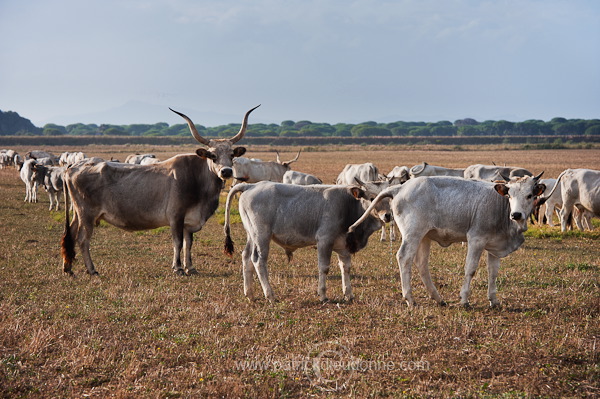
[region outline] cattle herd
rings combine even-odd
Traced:
[[[88,273],[97,274],[90,253],[90,242],[94,228],[101,219],[124,230],[146,230],[169,225],[173,244],[173,271],[180,275],[197,273],[192,265],[191,252],[193,236],[215,212],[226,180],[233,179],[225,207],[225,253],[232,254],[235,246],[231,238],[230,211],[234,196],[239,195],[239,212],[248,238],[242,253],[244,294],[253,297],[252,279],[255,271],[267,300],[276,298],[268,279],[267,262],[271,240],[282,247],[290,260],[295,249],[316,245],[319,271],[318,294],[322,302],[327,300],[325,283],[333,251],[338,255],[344,296],[348,301],[353,298],[350,277],[351,255],[365,247],[370,236],[380,229],[382,241],[387,239],[387,223],[391,241],[396,240],[395,228],[399,230],[402,242],[396,256],[400,271],[403,296],[410,307],[415,305],[410,284],[413,262],[430,296],[441,305],[446,304],[432,282],[428,266],[431,241],[446,246],[459,241],[467,244],[464,281],[460,294],[462,305],[468,305],[471,282],[484,249],[487,253],[488,297],[491,306],[497,306],[496,280],[501,259],[521,247],[529,219],[553,225],[553,212],[557,214],[563,232],[575,225],[580,229],[593,229],[591,218],[600,216],[600,171],[588,169],[567,169],[555,178],[541,179],[543,171],[533,172],[517,167],[476,164],[459,170],[421,163],[412,167],[398,166],[384,176],[373,163],[347,165],[329,186],[316,176],[293,170],[289,166],[300,158],[300,151],[293,160],[269,162],[241,157],[247,149],[233,145],[245,135],[249,115],[256,107],[246,112],[239,132],[231,139],[206,139],[199,134],[190,118],[176,111],[187,123],[194,138],[205,147],[192,154],[183,154],[161,161],[152,154],[133,154],[123,162],[88,157],[82,152],[64,153],[59,156],[43,151],[30,151],[22,156],[12,150],[0,150],[0,168],[15,167],[25,185],[25,202],[37,202],[38,187],[43,187],[50,197],[50,210],[59,209],[62,195],[65,201],[65,229],[61,243],[64,271],[70,275],[77,245]]]

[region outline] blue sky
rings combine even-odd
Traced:
[[[600,2],[595,0],[505,0],[499,1],[451,0],[287,0],[102,0],[0,0],[0,111],[16,111],[40,127],[47,123],[182,123],[167,107],[185,112],[197,123],[209,126],[239,122],[245,110],[262,103],[250,121],[279,123],[284,120],[338,123],[453,120],[469,117],[480,121],[567,118],[600,118]]]

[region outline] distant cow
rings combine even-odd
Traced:
[[[355,184],[355,178],[358,178],[364,182],[368,182],[377,181],[381,180],[379,172],[377,167],[372,163],[366,163],[362,164],[347,164],[343,169],[338,176],[336,180],[336,184],[343,185],[351,185]]]
[[[34,179],[37,181],[41,181],[45,189],[48,193],[50,202],[49,209],[50,211],[54,208],[58,211],[60,207],[60,198],[63,191],[63,176],[67,167],[65,166],[60,167],[54,166],[47,166],[36,164],[33,169]]]
[[[142,165],[149,165],[157,163],[161,162],[160,161],[160,159],[153,157],[146,157],[142,159],[139,164]]]
[[[35,159],[35,160],[43,158],[48,158],[52,159],[52,164],[57,165],[58,163],[59,157],[51,153],[45,151],[39,150],[34,150],[27,152],[25,155],[25,159]]]
[[[126,158],[125,163],[132,164],[140,164],[144,158],[155,158],[155,154],[131,154]]]
[[[79,245],[88,274],[97,275],[89,250],[94,226],[101,220],[123,229],[132,231],[153,229],[163,226],[170,226],[174,251],[172,269],[178,275],[198,273],[192,266],[191,253],[193,233],[199,231],[218,207],[220,193],[226,179],[233,177],[232,158],[244,154],[245,147],[234,148],[233,144],[243,138],[247,128],[248,116],[256,107],[246,112],[239,132],[231,139],[207,139],[200,136],[192,120],[182,113],[173,111],[186,120],[194,138],[209,149],[198,149],[195,154],[178,155],[155,165],[135,165],[110,162],[91,163],[83,161],[70,167],[65,174],[65,230],[62,241],[63,271],[72,275],[72,264],[75,254],[75,241]],[[68,197],[72,198],[74,213],[73,222],[69,224]],[[182,269],[181,255],[182,249],[185,258]]]
[[[290,170],[290,165],[298,160],[300,154],[300,150],[294,159],[286,162],[281,161],[280,158],[279,152],[276,151],[276,161],[263,161],[256,159],[241,158],[235,159],[233,164],[235,183],[242,181],[249,183],[253,183],[261,181],[266,181],[283,182],[283,176],[286,171]]]
[[[300,186],[267,182],[254,184],[240,184],[231,189],[227,198],[224,227],[226,239],[225,253],[233,254],[233,243],[230,236],[229,216],[232,197],[238,192],[242,193],[239,199],[239,210],[247,236],[247,242],[242,254],[244,293],[249,298],[253,298],[252,274],[255,269],[266,298],[271,301],[275,298],[268,279],[267,264],[271,239],[284,249],[291,260],[292,253],[299,248],[317,245],[319,273],[318,294],[322,302],[326,300],[326,277],[329,271],[332,252],[337,252],[342,276],[343,295],[350,301],[353,297],[350,280],[351,254],[365,247],[369,236],[381,227],[380,221],[374,215],[369,215],[354,236],[355,240],[351,242],[346,241],[346,230],[368,207],[367,195],[363,189],[356,186],[342,186],[318,185]]]
[[[532,176],[533,174],[524,168],[507,166],[501,167],[494,165],[485,165],[477,164],[468,166],[464,171],[464,179],[472,179],[492,182],[498,180],[502,180],[511,179],[515,177]]]
[[[411,176],[408,167],[404,166],[395,166],[386,176],[391,185],[402,184],[408,180]]]
[[[40,178],[36,179],[34,177],[34,168],[36,164],[35,159],[27,159],[22,165],[20,172],[20,179],[24,182],[26,189],[25,201],[30,203],[37,202],[37,194],[38,186],[41,182]]]
[[[421,176],[450,176],[463,177],[465,169],[457,169],[447,168],[439,166],[430,165],[425,162],[421,162],[423,163],[413,166],[410,170],[410,177],[413,178]]]
[[[68,166],[76,163],[88,157],[82,152],[64,152],[60,155],[58,164],[61,166]]]
[[[322,184],[322,180],[313,175],[291,170],[289,170],[284,173],[283,178],[283,183],[288,184],[305,185],[318,184]]]
[[[561,231],[566,231],[572,217],[573,211],[573,207],[577,206],[580,211],[587,211],[596,217],[600,217],[600,171],[588,169],[567,169],[560,174],[554,187],[549,196],[544,196],[542,202],[548,200],[560,184],[561,196],[563,204],[560,211]],[[583,226],[578,222],[578,227],[583,230]]]
[[[409,306],[415,305],[411,287],[411,269],[414,262],[431,297],[441,305],[445,303],[432,282],[428,265],[431,241],[435,241],[444,247],[456,242],[468,242],[464,282],[460,295],[462,305],[468,306],[471,281],[476,271],[482,252],[487,250],[488,278],[488,296],[491,306],[498,306],[496,281],[501,259],[519,248],[525,240],[523,234],[527,229],[527,220],[534,206],[534,197],[542,193],[546,187],[538,183],[540,176],[517,178],[505,184],[470,180],[454,177],[427,177],[410,180],[401,186],[393,186],[378,195],[362,217],[348,229],[353,232],[379,201],[393,196],[392,210],[403,239],[397,254],[397,259],[401,273],[402,293]],[[354,239],[350,232],[349,240]]]

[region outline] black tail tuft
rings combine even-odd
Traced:
[[[226,235],[224,247],[224,253],[229,256],[232,256],[234,251],[234,244],[230,236],[230,232],[228,227],[226,230]]]
[[[76,254],[75,249],[74,241],[69,226],[68,221],[65,225],[65,230],[61,242],[61,252],[63,259],[65,265],[70,265],[72,264]]]

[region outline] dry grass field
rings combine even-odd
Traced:
[[[356,299],[351,303],[342,302],[340,272],[333,266],[328,281],[329,303],[320,303],[316,294],[317,278],[316,251],[311,247],[297,251],[291,265],[282,250],[274,244],[269,265],[271,283],[279,302],[271,304],[261,298],[251,303],[243,297],[240,252],[246,240],[241,222],[232,226],[236,251],[232,259],[223,255],[222,206],[195,238],[193,257],[199,276],[177,277],[171,271],[172,244],[168,227],[132,234],[102,223],[95,231],[91,250],[100,277],[88,276],[78,253],[74,279],[62,273],[59,246],[65,214],[48,211],[48,196],[41,189],[38,204],[23,203],[25,188],[14,169],[0,169],[0,397],[13,398],[85,397],[106,398],[246,397],[251,398],[364,397],[600,397],[600,232],[596,231],[561,234],[559,228],[531,226],[523,247],[502,260],[498,281],[501,308],[489,309],[486,296],[487,270],[482,264],[473,282],[470,310],[458,306],[466,248],[458,244],[445,248],[432,246],[431,273],[449,307],[440,307],[428,297],[418,276],[412,281],[419,308],[409,309],[401,298],[399,271],[393,256],[400,243],[379,242],[378,232],[353,259],[352,281]],[[385,173],[397,164],[411,166],[421,162],[450,167],[463,167],[474,163],[518,165],[554,178],[567,167],[600,169],[600,149],[518,150],[501,147],[464,149],[381,147],[305,148],[294,169],[314,174],[331,183],[346,163],[374,162]],[[102,147],[92,146],[83,150],[91,156],[124,158],[132,152],[152,152],[162,159],[194,148]],[[250,148],[246,156],[275,160],[274,148]],[[297,149],[285,148],[280,157],[291,160]],[[49,148],[54,154],[75,148]],[[22,154],[31,148],[15,148]]]

